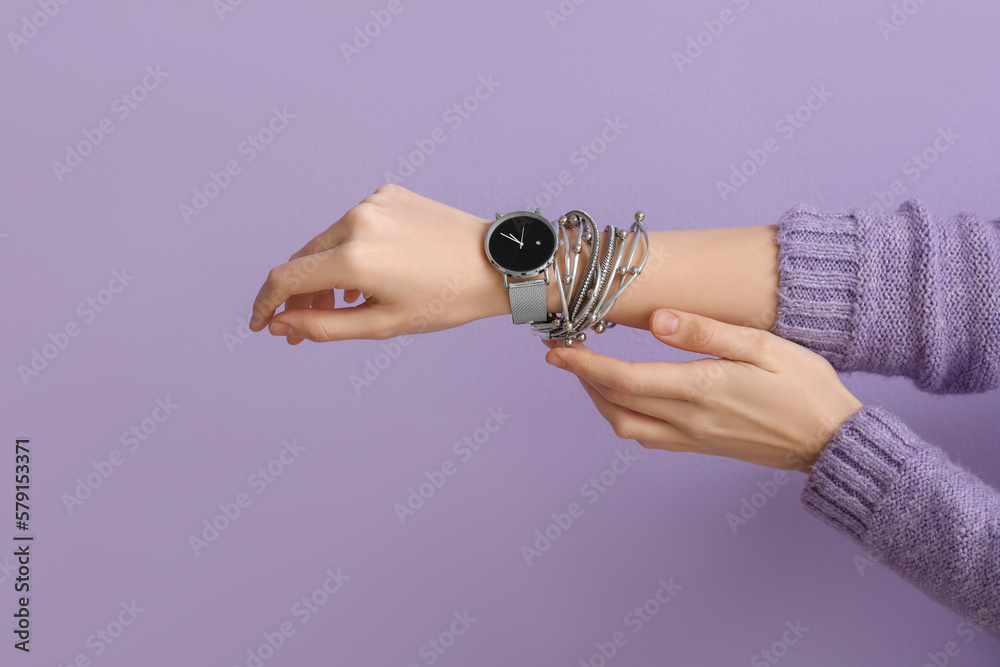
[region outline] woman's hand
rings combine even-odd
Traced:
[[[798,345],[762,330],[727,324],[685,312],[660,309],[651,314],[650,328],[656,338],[674,348],[721,357],[683,362],[628,362],[597,354],[581,345],[568,349],[549,340],[546,361],[576,374],[593,402],[620,438],[637,440],[644,447],[719,455],[780,469],[794,469],[808,473],[841,424],[863,406],[843,385],[826,359]]]
[[[267,325],[273,335],[287,336],[289,343],[354,339],[384,339],[407,334],[446,329],[503,312],[505,295],[500,274],[488,264],[483,245],[488,221],[421,196],[397,185],[383,186],[289,258],[288,262],[272,269],[254,302],[249,329],[260,332]],[[356,307],[336,307],[334,289],[345,289],[344,302],[353,303],[362,295],[365,301]],[[285,311],[274,314],[282,303]]]

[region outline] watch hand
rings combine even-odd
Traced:
[[[517,239],[517,238],[510,234],[505,233],[501,233],[501,235],[519,244],[520,247],[523,247],[523,243]]]
[[[525,223],[522,223],[522,228],[521,239],[519,242],[520,246],[523,247],[523,239],[525,228]]]

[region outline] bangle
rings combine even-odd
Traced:
[[[609,224],[605,229],[605,242],[597,231],[597,225],[589,215],[575,209],[558,219],[559,237],[557,249],[562,248],[562,270],[558,256],[553,264],[562,307],[560,313],[549,313],[546,321],[533,324],[534,333],[552,339],[561,339],[567,347],[586,340],[586,330],[592,328],[599,335],[616,324],[603,320],[618,298],[638,277],[645,266],[649,250],[648,233],[644,224],[645,215],[640,211],[635,214],[635,221],[627,232]],[[589,252],[588,262],[582,278],[573,290],[583,244],[587,245]],[[645,241],[641,262],[633,265],[640,233]],[[617,285],[612,292],[612,285],[617,276]],[[570,244],[570,232],[576,234]]]

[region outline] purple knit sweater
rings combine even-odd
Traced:
[[[803,205],[787,211],[778,222],[780,288],[777,323],[772,332],[822,354],[839,370],[910,376],[921,390],[938,393],[984,392],[1000,386],[1000,220],[984,223],[967,212],[948,218],[931,216],[920,202],[910,199],[893,212],[857,208],[845,214],[824,214]],[[873,557],[986,632],[1000,639],[1000,493],[948,458],[943,450],[922,440],[895,416],[879,406],[866,405],[842,425],[821,455],[802,491],[801,501],[810,512],[857,542]]]

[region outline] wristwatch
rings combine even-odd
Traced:
[[[533,211],[518,211],[502,215],[498,213],[485,237],[485,251],[491,263],[503,276],[504,289],[508,292],[514,324],[543,324],[548,320],[547,303],[548,269],[554,262],[558,241],[557,232],[553,224],[540,214],[540,208]],[[527,280],[510,280],[513,278],[530,278]]]

